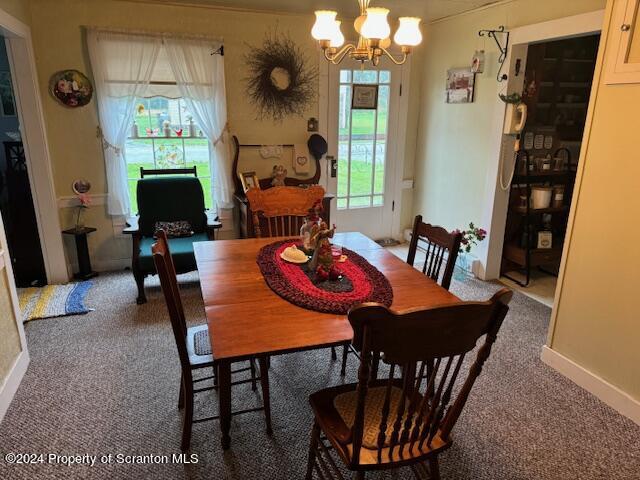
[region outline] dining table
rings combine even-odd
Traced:
[[[256,261],[260,249],[269,244],[287,239],[274,237],[236,240],[219,240],[193,243],[204,303],[212,352],[217,369],[219,408],[222,448],[228,450],[231,440],[231,367],[233,363],[257,358],[264,360],[276,355],[346,345],[352,340],[353,332],[346,315],[322,313],[297,306],[274,293],[266,283]],[[387,278],[393,289],[392,310],[399,311],[420,307],[424,308],[459,303],[460,299],[442,287],[438,283],[359,232],[335,233],[332,243],[356,252],[374,266]],[[268,400],[268,392],[263,392],[266,408]]]

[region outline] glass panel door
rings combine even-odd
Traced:
[[[385,165],[386,161],[391,72],[387,70],[364,70],[340,69],[338,147],[337,208],[341,210],[375,206],[380,207],[384,205]],[[352,108],[354,90],[366,85],[370,85],[377,88],[377,105],[373,109]]]
[[[399,108],[401,67],[385,62],[377,67],[366,65],[363,69],[358,61],[346,60],[339,65],[331,65],[329,71],[329,139],[330,155],[334,156],[337,162],[336,177],[328,180],[329,191],[337,196],[332,203],[331,217],[340,231],[359,231],[374,239],[391,237],[394,200],[395,171],[392,163],[395,158]]]

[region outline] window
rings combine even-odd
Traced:
[[[132,210],[137,210],[136,186],[140,176],[140,168],[150,169],[197,168],[197,174],[203,188],[206,208],[212,208],[210,163],[209,154],[209,142],[187,109],[186,102],[179,98],[171,99],[159,96],[139,99],[130,135],[126,143],[125,152],[129,192]],[[164,130],[167,125],[168,131]]]
[[[358,208],[379,207],[384,206],[384,183],[391,73],[389,70],[340,70],[338,139],[339,143],[338,153],[337,208],[341,210]],[[378,86],[378,99],[377,110],[352,109],[352,90],[354,84],[370,84]]]

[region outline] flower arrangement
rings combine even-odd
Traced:
[[[78,193],[77,197],[80,203],[77,208],[76,221],[75,229],[78,231],[83,229],[84,225],[83,221],[81,219],[81,214],[84,209],[88,209],[91,203],[91,199],[88,193]]]
[[[455,229],[455,233],[462,233],[461,245],[459,249],[459,253],[470,253],[473,247],[486,238],[487,232],[483,229],[475,226],[473,222],[471,222],[467,230],[460,231],[459,229]]]

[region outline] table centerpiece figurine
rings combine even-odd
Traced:
[[[317,200],[308,211],[308,213],[300,230],[300,238],[302,246],[302,250],[309,255],[312,256],[316,246],[316,242],[311,240],[314,233],[317,233],[321,219],[320,215],[323,209],[321,200]]]
[[[323,221],[313,227],[310,240],[312,244],[316,243],[313,255],[309,265],[310,270],[315,272],[317,281],[335,280],[339,279],[341,273],[334,264],[334,260],[330,238],[333,238],[336,229],[335,225],[330,230],[325,222]]]

